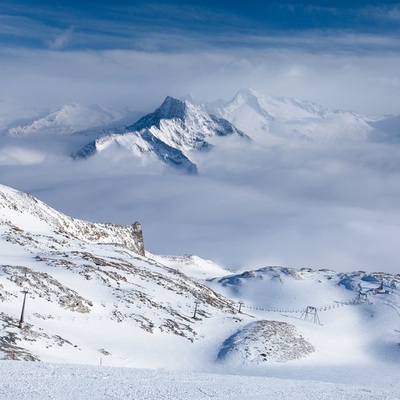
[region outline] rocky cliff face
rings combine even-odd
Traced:
[[[133,225],[132,223],[133,234],[134,240],[137,246],[138,253],[143,256],[145,255],[144,243],[143,236],[142,226],[137,220]]]

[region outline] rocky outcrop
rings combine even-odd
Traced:
[[[132,225],[133,233],[133,237],[137,247],[137,251],[140,255],[145,256],[145,252],[142,227],[141,223],[137,221]]]
[[[295,326],[285,322],[275,321],[261,320],[247,325],[236,333],[225,340],[219,351],[218,359],[229,363],[249,365],[252,364],[259,364],[267,362],[286,362],[297,359],[303,358],[314,352],[315,348],[304,338],[300,335]]]

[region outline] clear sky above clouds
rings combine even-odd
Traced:
[[[166,95],[183,96],[189,93],[212,100],[231,97],[240,87],[252,87],[261,92],[312,100],[334,108],[345,108],[368,114],[399,113],[400,65],[400,2],[338,1],[173,1],[16,1],[2,0],[0,7],[0,74],[1,100],[28,106],[56,108],[67,102],[98,103],[105,105],[126,105],[146,111],[157,105]]]

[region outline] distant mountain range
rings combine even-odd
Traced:
[[[284,143],[289,140],[312,141],[329,140],[350,142],[355,141],[378,141],[397,142],[400,137],[400,116],[394,116],[375,118],[366,117],[347,111],[331,110],[308,101],[301,101],[288,98],[262,95],[251,89],[239,90],[231,101],[210,103],[197,101],[191,98],[181,101],[168,96],[158,109],[134,122],[135,114],[127,111],[112,112],[99,106],[85,107],[76,104],[66,105],[54,112],[36,119],[24,125],[15,125],[4,132],[10,136],[24,136],[52,134],[90,136],[93,140],[71,154],[76,159],[92,157],[99,153],[109,153],[110,157],[114,157],[114,152],[127,154],[135,158],[141,158],[144,164],[161,162],[171,167],[193,174],[198,173],[198,166],[193,158],[197,158],[199,153],[210,150],[218,143],[215,138],[239,137],[245,142],[251,140],[262,145]]]
[[[117,133],[112,133],[90,143],[74,154],[74,158],[86,158],[100,152],[109,151],[116,148],[125,148],[135,156],[140,156],[147,153],[170,166],[184,170],[190,173],[197,173],[197,166],[190,159],[191,151],[206,151],[212,149],[212,144],[207,140],[217,136],[223,137],[234,135],[247,139],[249,137],[226,120],[207,113],[186,101],[182,101],[167,97],[160,107],[154,112],[143,117],[135,123],[124,128],[119,129]]]

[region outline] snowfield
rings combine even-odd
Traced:
[[[106,399],[158,400],[162,399],[185,400],[199,400],[212,398],[218,400],[278,400],[282,399],[313,400],[333,399],[338,400],[398,400],[400,387],[397,382],[387,387],[375,387],[376,377],[371,375],[371,385],[347,384],[311,380],[307,378],[299,379],[284,379],[272,377],[243,376],[222,374],[197,373],[108,367],[104,366],[71,365],[0,361],[1,382],[0,387],[0,398],[4,400],[27,399],[31,400],[54,399],[76,400],[85,399],[99,400]]]

